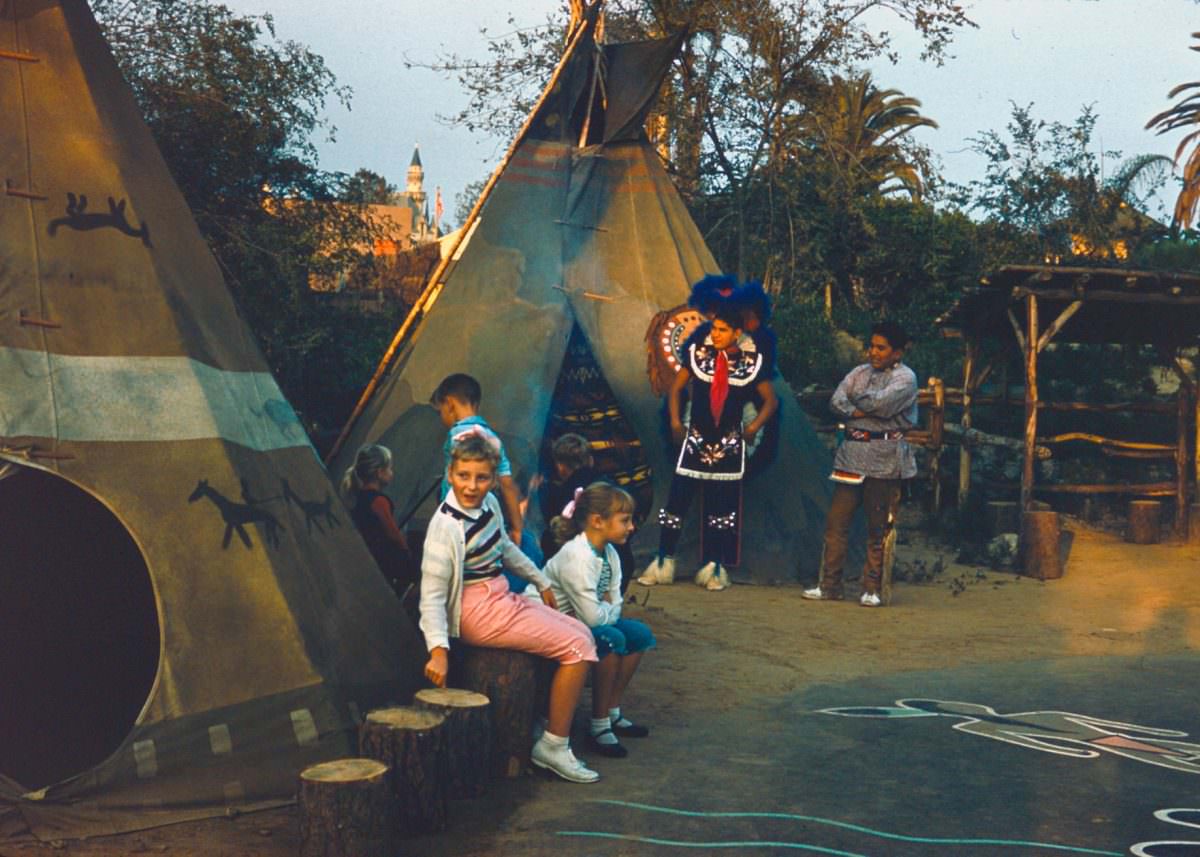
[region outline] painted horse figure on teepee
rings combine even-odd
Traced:
[[[1,0],[0,17],[0,345],[0,683],[0,830],[24,827],[43,840],[99,835],[290,803],[303,766],[354,751],[358,714],[367,707],[409,697],[420,680],[425,649],[354,528],[337,525],[316,498],[329,497],[330,483],[295,413],[270,374],[84,0]]]

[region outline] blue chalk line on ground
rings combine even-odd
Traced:
[[[937,845],[1031,847],[1081,854],[1098,855],[1105,857],[1123,857],[1124,852],[1032,841],[982,838],[955,838],[911,836],[881,831],[855,824],[825,818],[788,813],[768,812],[693,811],[611,799],[599,799],[591,802],[678,816],[706,818],[757,818],[799,821],[839,828],[879,838],[912,843]],[[753,841],[690,842],[659,839],[632,834],[609,833],[590,831],[559,831],[557,835],[616,839],[691,848],[764,847],[787,848],[834,855],[838,857],[867,857],[860,854],[800,843]]]

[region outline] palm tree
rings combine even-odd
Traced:
[[[1189,228],[1195,218],[1200,198],[1200,144],[1200,129],[1192,131],[1181,140],[1176,150],[1175,161],[1177,165],[1189,146],[1194,146],[1182,168],[1182,186],[1176,202],[1173,220],[1176,225],[1184,229]],[[1200,80],[1178,85],[1168,93],[1168,99],[1173,99],[1184,93],[1189,94],[1171,107],[1151,118],[1145,127],[1149,129],[1154,128],[1160,135],[1181,128],[1200,125]],[[1200,32],[1190,34],[1195,39],[1200,39]],[[1192,45],[1191,50],[1200,52],[1200,46]]]
[[[856,274],[858,256],[871,240],[872,228],[863,208],[887,194],[906,193],[914,201],[919,201],[924,190],[922,163],[906,136],[919,127],[937,128],[937,123],[919,113],[921,102],[894,89],[879,89],[868,71],[851,78],[833,76],[815,106],[798,120],[799,149],[814,169],[814,186],[821,203],[820,227],[826,236],[823,262],[830,275],[824,286],[826,311],[831,314],[835,290],[850,304],[861,304],[865,298],[862,281]]]
[[[923,192],[921,170],[904,144],[906,136],[919,127],[938,128],[936,121],[919,114],[921,102],[895,89],[878,89],[868,71],[852,78],[832,77],[825,106],[809,115],[805,122],[811,143],[834,169],[844,187],[851,195],[905,192],[916,201]]]

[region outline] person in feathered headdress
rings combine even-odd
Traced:
[[[746,472],[747,447],[752,444],[777,408],[777,399],[769,380],[764,377],[762,356],[747,346],[753,343],[743,335],[743,313],[726,299],[715,310],[707,334],[698,341],[693,336],[672,382],[667,401],[672,437],[679,451],[666,505],[659,511],[660,539],[658,554],[637,580],[641,585],[670,584],[675,578],[675,552],[680,539],[683,521],[696,494],[702,495],[702,565],[694,581],[712,591],[726,589],[730,582],[727,567],[739,564],[741,513],[741,481]],[[752,418],[746,422],[746,406],[755,395],[763,403]],[[691,404],[686,415],[682,403],[686,391]]]

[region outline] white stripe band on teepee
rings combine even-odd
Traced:
[[[81,442],[126,442],[222,439],[259,451],[308,446],[309,440],[295,413],[269,373],[220,370],[187,357],[120,357],[70,356],[30,350],[0,347],[0,437],[42,437]]]

